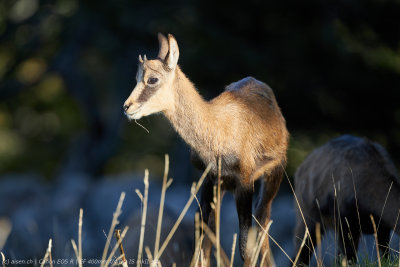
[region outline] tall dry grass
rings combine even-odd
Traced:
[[[166,192],[173,180],[168,178],[169,164],[169,157],[165,154],[165,165],[157,223],[156,234],[153,251],[147,246],[143,248],[148,205],[149,173],[146,168],[144,176],[144,191],[136,190],[142,204],[142,215],[140,229],[139,248],[137,252],[137,267],[143,266],[143,249],[152,267],[162,267],[161,258],[166,249],[181,223],[189,208],[195,199],[199,207],[200,204],[196,196],[210,169],[209,165],[197,182],[192,184],[190,191],[190,196],[180,214],[164,240],[161,240],[161,233]],[[195,216],[195,243],[193,256],[190,262],[190,266],[206,266],[202,246],[204,239],[208,237],[215,248],[214,256],[217,267],[233,267],[237,240],[237,233],[233,235],[230,257],[229,258],[221,246],[221,234],[220,230],[221,218],[221,207],[222,197],[221,186],[223,182],[221,178],[220,160],[219,158],[218,175],[218,182],[214,190],[214,198],[211,204],[215,215],[215,232],[204,223],[201,209]],[[103,252],[100,267],[119,266],[128,267],[126,258],[133,256],[124,254],[123,241],[129,228],[125,227],[121,233],[116,227],[120,224],[119,220],[126,192],[122,192],[112,219]],[[301,246],[293,260],[269,233],[272,222],[264,229],[254,216],[255,223],[262,231],[257,231],[255,227],[250,229],[249,234],[247,248],[251,256],[250,267],[263,266],[266,255],[260,255],[261,247],[265,238],[269,238],[281,250],[291,263],[292,267],[298,266],[298,257],[310,235],[307,225],[305,234],[302,240]],[[338,266],[355,267],[368,266],[391,267],[400,266],[400,252],[391,248],[387,248],[398,257],[381,257],[377,237],[378,227],[371,216],[371,222],[374,227],[375,246],[377,255],[377,261],[371,261],[367,257],[358,259],[358,263],[350,263],[344,258],[337,257],[334,263]],[[78,245],[72,238],[71,242],[76,258],[76,262],[79,267],[83,266],[82,236],[83,210],[80,208],[78,227]],[[317,237],[316,244],[311,243],[317,267],[325,267],[324,256],[321,250],[321,226],[324,230],[324,225],[319,225],[316,230]],[[51,252],[52,248],[52,240],[50,239],[46,253],[42,261],[42,266],[48,265],[52,267],[53,263]],[[296,203],[300,211],[304,224],[305,222],[304,215],[290,180],[286,173],[286,175]],[[338,232],[341,229],[335,229],[335,240],[342,238]],[[3,267],[5,267],[6,257],[1,253]],[[339,217],[334,219],[345,220],[348,228],[348,220]],[[111,245],[114,236],[116,240],[115,245]],[[120,255],[116,256],[118,249]],[[335,209],[340,210],[339,205]],[[172,266],[178,266],[175,262]]]

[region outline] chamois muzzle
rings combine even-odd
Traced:
[[[126,113],[130,106],[130,104],[124,104],[123,107],[124,112]]]

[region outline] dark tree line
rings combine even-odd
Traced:
[[[150,131],[150,135],[134,124],[129,126],[122,113],[122,104],[135,84],[135,74],[138,54],[157,55],[156,32],[173,33],[178,41],[181,53],[180,66],[207,99],[215,96],[229,83],[250,75],[266,82],[274,89],[292,136],[289,154],[289,172],[291,172],[310,150],[328,139],[341,133],[351,133],[369,137],[386,146],[397,164],[400,154],[400,57],[399,50],[400,28],[398,22],[400,4],[395,0],[379,1],[246,1],[246,5],[229,2],[187,1],[86,1],[5,0],[0,3],[0,172],[37,171],[49,177],[65,171],[82,171],[96,176],[100,174],[130,171],[141,171],[145,167],[161,172],[164,153],[171,152],[173,168],[181,177],[188,174],[188,148],[180,141],[166,121],[158,117],[151,117],[142,121]]]

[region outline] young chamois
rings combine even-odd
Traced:
[[[327,229],[333,229],[336,233],[341,251],[349,260],[356,261],[358,242],[361,234],[370,234],[374,233],[370,215],[371,213],[377,226],[378,243],[383,248],[388,246],[391,231],[395,226],[400,207],[400,180],[396,169],[386,150],[382,146],[367,139],[345,135],[330,141],[312,152],[304,161],[297,170],[295,176],[295,191],[308,228],[312,243],[308,238],[298,261],[308,265],[313,248],[316,244],[316,223],[320,223],[322,236]],[[297,210],[297,225],[295,231],[296,253],[300,248],[305,232],[305,224],[296,203]],[[400,227],[393,230],[400,235]]]
[[[192,161],[195,166],[203,169],[210,164],[211,168],[208,176],[203,185],[201,196],[201,208],[204,222],[214,229],[214,216],[211,204],[213,200],[213,188],[217,182],[219,157],[221,161],[221,168],[222,190],[234,192],[240,228],[239,238],[240,252],[246,264],[250,262],[250,256],[246,249],[248,231],[252,224],[252,199],[254,181],[263,176],[264,185],[259,203],[255,213],[257,218],[263,227],[267,226],[270,216],[271,203],[277,192],[282,179],[286,160],[286,152],[288,144],[288,134],[284,118],[281,113],[272,90],[265,84],[251,77],[245,78],[226,87],[225,91],[210,101],[205,101],[177,64],[179,56],[179,51],[177,42],[171,34],[167,38],[159,33],[159,53],[157,58],[153,60],[148,60],[139,56],[139,66],[136,78],[137,84],[123,106],[125,113],[129,119],[139,119],[154,113],[160,112],[165,115],[180,135],[192,149]],[[209,262],[211,247],[210,241],[206,238],[202,247],[206,261]],[[262,254],[266,253],[269,248],[268,237],[262,247]]]

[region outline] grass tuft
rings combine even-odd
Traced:
[[[142,263],[143,245],[144,239],[145,228],[147,212],[148,193],[149,183],[148,181],[149,173],[147,169],[145,171],[144,184],[145,188],[144,189],[144,196],[141,194],[139,190],[135,190],[141,200],[143,205],[143,210],[141,224],[141,228],[140,235],[138,252],[137,259],[137,267],[141,267]]]
[[[82,267],[82,233],[83,209],[80,209],[79,219],[78,228],[78,242],[79,246],[78,248],[74,239],[71,240],[72,246],[76,256],[78,264],[79,267]]]
[[[45,255],[43,259],[40,267],[42,267],[47,263],[49,263],[50,267],[53,267],[52,254],[51,256],[52,243],[52,239],[49,239],[48,247],[46,251]]]
[[[111,226],[108,233],[106,243],[104,248],[101,262],[100,267],[106,267],[109,265],[111,258],[114,254],[115,253],[114,248],[112,251],[109,256],[108,258],[107,256],[108,252],[115,228],[119,223],[118,219],[122,212],[121,211],[122,205],[125,198],[125,192],[122,192],[115,212],[114,212],[112,221]],[[122,237],[124,234],[120,236]]]
[[[216,266],[233,267],[237,237],[236,232],[233,236],[230,259],[221,247],[220,217],[222,197],[221,184],[221,163],[219,158],[218,175],[218,184],[214,188],[214,195],[212,205],[215,217],[215,232],[203,223],[202,212],[195,214],[195,246],[193,256],[190,263],[190,267],[197,266],[208,266],[202,248],[202,244],[205,238],[209,239],[215,248],[215,258]],[[161,243],[161,234],[166,192],[173,180],[168,178],[169,166],[169,157],[165,154],[165,165],[158,216],[154,249],[152,252],[147,245],[144,250],[151,267],[162,267],[161,258],[172,238],[176,232],[183,219],[194,200],[200,205],[196,196],[211,167],[207,167],[197,183],[193,183],[190,192],[190,196],[180,214],[164,240]],[[128,267],[127,260],[122,244],[129,227],[124,228],[122,232],[114,229],[119,223],[118,219],[122,212],[121,210],[126,193],[122,192],[114,213],[102,256],[101,267],[117,266]],[[264,228],[253,215],[254,220],[262,231],[257,231],[255,227],[251,228],[248,235],[247,249],[250,255],[249,267],[262,266],[271,252],[269,251],[260,257],[261,248],[266,237],[272,240],[291,262],[292,267],[296,267],[301,251],[310,235],[307,225],[300,248],[294,260],[284,250],[269,233],[272,221]],[[373,225],[377,260],[370,260],[367,255],[358,259],[356,263],[350,262],[344,257],[337,257],[334,263],[335,267],[343,266],[350,267],[400,267],[400,252],[388,247],[389,254],[380,256],[377,235],[377,226],[371,214],[371,221]],[[142,260],[147,217],[149,182],[149,173],[146,168],[144,178],[144,189],[143,193],[138,190],[136,192],[141,201],[143,207],[141,220],[139,244],[137,259],[137,267],[141,267],[145,261]],[[325,267],[321,247],[321,242],[324,225],[316,224],[316,244],[311,244],[318,267]],[[82,267],[82,238],[83,210],[80,208],[78,228],[78,245],[73,238],[71,242],[77,259],[77,266]],[[51,252],[52,248],[52,239],[50,239],[46,253],[41,263],[41,267],[48,264],[52,267],[53,263]],[[305,224],[305,219],[291,183],[289,182],[302,217]],[[344,237],[337,233],[340,228],[335,228],[335,240]],[[6,260],[4,254],[1,252],[2,267],[5,267]],[[350,227],[349,222],[345,216],[346,225],[339,222],[340,227]],[[111,247],[111,241],[113,237],[114,232],[117,243]],[[339,213],[340,209],[339,204],[335,202],[335,211]],[[114,255],[119,249],[120,255],[116,259]],[[396,226],[400,214],[400,210],[396,219]],[[338,221],[342,219],[338,214]],[[178,265],[174,262],[173,267]]]
[[[5,262],[6,260],[4,255],[3,252],[0,252],[2,257],[2,266],[5,267]]]

